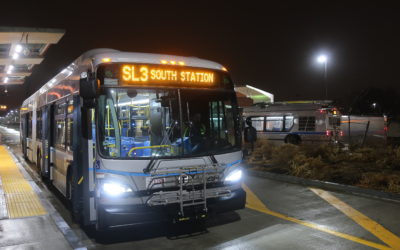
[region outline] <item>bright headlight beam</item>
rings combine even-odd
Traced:
[[[240,170],[236,170],[232,172],[225,178],[225,181],[231,181],[229,182],[238,181],[241,179],[242,175],[242,171]]]
[[[104,192],[108,194],[109,195],[116,196],[124,193],[131,192],[133,190],[123,185],[115,183],[105,183],[104,182],[103,187]]]

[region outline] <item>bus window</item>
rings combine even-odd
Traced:
[[[231,104],[229,100],[224,101],[209,101],[210,111],[210,126],[211,134],[216,137],[220,140],[233,145],[235,143],[234,132],[234,127],[231,109]]]
[[[27,132],[27,136],[28,138],[32,138],[32,112],[29,112],[28,115],[28,121]]]
[[[178,113],[177,101],[176,97],[172,97],[172,91],[139,90],[117,89],[107,90],[106,95],[102,95],[99,99],[99,124],[101,124],[99,128],[102,153],[109,157],[149,157],[155,155],[166,155],[170,156],[179,153],[175,149],[176,145],[171,145],[173,141],[180,135],[173,132],[177,125]],[[167,102],[162,104],[164,98]],[[174,114],[170,114],[173,110]]]
[[[272,116],[270,117],[266,117],[266,131],[272,132],[276,132],[284,130],[283,129],[283,116]]]
[[[340,117],[329,117],[329,125],[334,126],[335,126],[339,127],[341,125],[341,121]]]
[[[60,149],[65,149],[65,120],[63,119],[59,119],[61,120],[56,120],[56,135],[55,146]]]
[[[70,100],[68,103],[67,107],[67,111],[66,128],[66,148],[71,151],[71,149],[73,141],[73,130],[72,132],[73,126],[73,111],[74,109],[73,104],[73,100]]]
[[[194,135],[197,134],[201,136],[193,136],[185,137],[189,142],[189,147],[185,147],[184,155],[211,154],[215,154],[215,152],[219,152],[228,151],[237,146],[240,145],[239,133],[234,132],[239,128],[236,123],[237,119],[237,112],[236,103],[232,100],[235,96],[234,93],[220,93],[204,92],[200,90],[182,90],[181,95],[183,100],[182,104],[183,110],[183,121],[186,127],[193,127]]]
[[[264,119],[266,118],[262,117],[251,117],[252,125],[256,130],[256,131],[263,132],[264,130]]]
[[[286,131],[290,131],[293,126],[294,122],[292,121],[294,121],[294,117],[292,116],[285,116],[285,126],[284,130]]]
[[[181,106],[179,106],[179,96],[177,90],[131,89],[119,89],[108,89],[98,98],[98,114],[100,153],[108,157],[150,157],[175,156],[195,154],[203,154],[216,151],[221,152],[239,146],[238,133],[234,133],[237,129],[236,120],[236,104],[230,100],[236,96],[223,93],[208,93],[207,97],[200,90],[181,90]]]
[[[65,148],[66,131],[65,120],[65,109],[66,105],[65,103],[61,103],[56,106],[55,115],[55,120],[56,124],[55,129],[55,146],[60,149],[64,150]]]
[[[315,116],[300,116],[299,119],[299,126],[298,130],[301,131],[315,131],[316,121]]]

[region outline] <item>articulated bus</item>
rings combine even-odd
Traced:
[[[206,218],[208,214],[236,210],[244,207],[246,194],[242,188],[240,163],[242,158],[240,122],[236,98],[232,82],[225,68],[218,63],[193,57],[185,57],[157,54],[122,52],[110,49],[95,49],[85,53],[45,84],[35,93],[23,102],[21,109],[21,139],[23,154],[30,161],[37,164],[41,176],[57,188],[66,198],[71,208],[72,215],[85,225],[95,225],[98,230],[102,230],[170,220],[175,222]],[[201,123],[201,133],[194,133],[196,124]]]
[[[278,102],[267,104],[262,103],[243,108],[243,118],[252,120],[252,124],[257,131],[259,137],[270,140],[272,142],[298,144],[303,142],[314,143],[338,142],[343,133],[341,130],[341,120],[339,111],[331,105],[331,101],[295,101],[291,102]]]

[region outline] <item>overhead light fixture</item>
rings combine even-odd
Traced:
[[[9,65],[8,67],[7,74],[11,74],[14,68],[14,66],[13,65]]]
[[[6,77],[5,76],[4,83],[7,83],[9,79],[10,78]]]
[[[12,57],[14,60],[19,58],[19,54],[18,53],[14,53]]]
[[[15,47],[15,52],[20,53],[23,49],[23,47],[19,44],[18,43]]]

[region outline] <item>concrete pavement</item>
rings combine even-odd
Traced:
[[[71,221],[69,212],[55,193],[47,193],[43,196],[45,200],[53,205],[77,236],[88,248],[101,249],[244,249],[400,249],[400,225],[400,203],[385,201],[336,192],[329,192],[319,189],[311,189],[305,186],[297,185],[250,176],[244,176],[244,186],[248,194],[247,207],[242,210],[210,217],[206,223],[205,227],[196,223],[188,223],[180,226],[162,225],[157,225],[127,229],[95,236],[91,230],[84,229]],[[55,220],[43,215],[35,217],[29,217],[22,219],[0,220],[1,227],[15,232],[9,236],[0,238],[0,247],[5,242],[12,248],[35,248],[53,249],[53,245],[60,249],[69,248],[56,226]],[[9,225],[18,220],[26,220],[27,225],[15,223],[13,228]],[[25,168],[30,172],[31,165],[27,162]],[[39,183],[39,189],[44,190],[45,186]],[[27,228],[25,232],[17,228]],[[18,142],[14,149],[18,150]],[[7,141],[12,143],[15,139]]]

